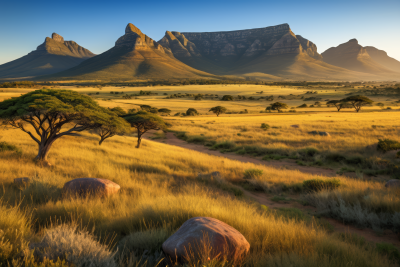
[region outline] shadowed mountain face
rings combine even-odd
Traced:
[[[395,73],[400,71],[400,62],[387,56],[386,52],[377,49],[373,47],[364,47],[360,45],[356,39],[351,39],[346,43],[338,45],[340,46],[330,48],[324,52],[322,54],[324,61],[333,65],[360,72],[389,76],[400,75]]]
[[[323,62],[315,44],[299,35],[295,35],[291,30],[288,24],[277,25],[277,26],[255,29],[225,32],[185,33],[167,31],[165,36],[158,42],[171,51],[175,57],[192,67],[215,74],[223,75],[228,74],[241,75],[267,79],[287,78],[294,79],[353,79],[366,78],[367,75],[346,70]]]
[[[125,30],[125,34],[117,40],[114,47],[103,53],[94,57],[71,69],[46,77],[40,77],[40,79],[86,79],[91,80],[95,79],[104,80],[119,79],[154,78],[158,79],[173,78],[197,78],[205,76],[213,76],[189,67],[175,58],[169,49],[166,49],[162,46],[143,33],[136,27],[132,24],[128,24]]]
[[[87,59],[94,56],[94,54],[88,50],[80,46],[75,41],[64,41],[63,37],[53,32],[52,38],[46,37],[45,42],[36,48],[37,49],[25,56],[10,62],[0,65],[0,77],[5,78],[27,77],[50,74],[65,70],[75,66]]]

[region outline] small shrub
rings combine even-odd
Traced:
[[[260,177],[263,175],[263,170],[257,169],[247,169],[246,171],[245,169],[244,175],[244,179],[252,179]]]
[[[268,124],[264,123],[263,124],[262,122],[261,127],[263,130],[268,130],[270,127]]]
[[[394,260],[400,263],[400,253],[399,251],[394,245],[382,242],[383,243],[377,243],[376,246],[377,251],[382,254],[387,256],[390,260]]]
[[[203,136],[192,136],[186,139],[188,140],[185,141],[192,143],[198,143],[202,144],[206,142],[207,140],[207,138]]]
[[[309,191],[319,191],[324,189],[331,190],[339,187],[340,185],[340,180],[336,179],[326,180],[316,179],[313,179],[309,180],[303,181],[303,186],[304,190]]]
[[[345,161],[346,159],[346,157],[338,153],[331,153],[326,156],[326,160],[330,161],[337,162]]]
[[[308,157],[314,157],[319,151],[315,148],[307,148],[303,149],[299,152],[302,154]]]
[[[52,260],[65,259],[76,267],[92,266],[105,267],[115,267],[117,266],[114,260],[115,253],[112,253],[106,246],[101,244],[91,235],[86,231],[81,230],[79,231],[76,226],[66,225],[64,224],[51,229],[46,229],[43,237],[39,242],[30,244],[30,248],[35,250],[35,253],[38,258],[42,259],[46,258]]]
[[[396,158],[400,158],[400,152],[399,150],[396,154]]]
[[[236,147],[236,144],[234,142],[228,141],[222,141],[224,142],[215,143],[217,144],[213,145],[213,149],[232,149]]]
[[[186,111],[186,115],[189,116],[195,116],[199,114],[196,109],[192,108],[190,108]]]
[[[400,149],[400,142],[394,140],[386,139],[382,139],[384,140],[379,139],[378,144],[378,150],[383,151],[381,152],[386,152],[388,151]]]
[[[6,142],[0,142],[0,152],[8,151],[12,151],[16,152],[19,156],[20,155],[22,154],[22,150],[14,145],[10,144],[9,144]]]

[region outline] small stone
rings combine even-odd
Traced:
[[[322,136],[329,136],[331,135],[327,132],[319,132],[319,135]]]

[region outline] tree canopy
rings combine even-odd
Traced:
[[[274,102],[276,103],[270,104],[272,110],[278,110],[278,112],[280,112],[282,108],[283,109],[287,109],[288,107],[288,105],[284,103],[278,102]]]
[[[337,109],[338,112],[343,108],[345,107],[344,102],[343,102],[340,100],[331,100],[329,101],[325,104],[330,105],[334,105]]]
[[[218,117],[221,114],[225,113],[228,110],[225,107],[221,106],[217,106],[212,108],[208,111],[215,113]]]
[[[232,101],[233,99],[234,98],[230,95],[224,95],[221,100],[226,101]]]
[[[167,127],[163,119],[159,116],[155,114],[149,112],[143,111],[139,111],[139,112],[125,116],[124,118],[131,126],[132,127],[136,128],[137,132],[138,139],[136,148],[140,148],[141,141],[143,134],[147,132],[149,130],[158,130],[162,129],[163,130],[167,128]]]
[[[193,108],[189,108],[186,112],[186,115],[189,116],[193,116],[198,115],[198,111],[197,110]]]
[[[171,110],[167,108],[160,108],[162,109],[158,109],[159,114],[160,113],[167,114],[169,115],[171,112]]]
[[[356,95],[354,96],[350,96],[339,101],[343,102],[347,102],[353,106],[358,113],[360,111],[362,106],[364,106],[368,104],[372,104],[374,101],[365,96],[360,95]]]
[[[66,90],[59,90],[43,89],[30,92],[19,97],[14,97],[10,99],[0,102],[0,118],[5,125],[20,129],[25,132],[38,144],[39,150],[36,159],[47,163],[47,157],[50,149],[53,143],[62,136],[71,135],[75,132],[80,132],[85,130],[96,129],[106,126],[111,126],[117,129],[126,125],[126,123],[114,113],[106,108],[100,106],[91,98],[74,91]]]
[[[127,112],[123,109],[120,107],[113,107],[115,108],[111,108],[110,110],[115,113],[119,116],[123,116],[127,114]]]

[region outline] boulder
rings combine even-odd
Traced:
[[[400,180],[398,179],[392,179],[388,181],[385,185],[385,187],[390,188],[400,188]]]
[[[162,249],[167,259],[173,262],[184,263],[188,256],[188,251],[192,252],[192,256],[197,257],[200,255],[204,254],[205,247],[212,248],[207,256],[212,260],[215,259],[225,259],[232,262],[239,262],[249,251],[250,245],[243,235],[237,230],[225,223],[216,219],[208,217],[196,217],[188,220],[171,236],[162,244]]]
[[[308,132],[308,134],[317,135],[318,135],[318,132],[316,131],[310,131],[312,132]]]
[[[222,177],[220,173],[221,172],[216,171],[208,174],[204,174],[198,173],[198,174],[197,178],[201,180],[212,180],[221,181]]]
[[[297,125],[291,125],[291,127],[295,128],[299,128],[301,126]]]
[[[106,179],[92,178],[78,178],[68,182],[64,184],[63,190],[64,194],[72,194],[82,196],[92,195],[92,194],[97,196],[106,197],[118,192],[120,189],[119,185],[111,181]]]
[[[31,178],[26,177],[22,177],[20,178],[15,178],[14,180],[14,184],[19,185],[25,185],[29,184],[31,180],[29,179]]]

